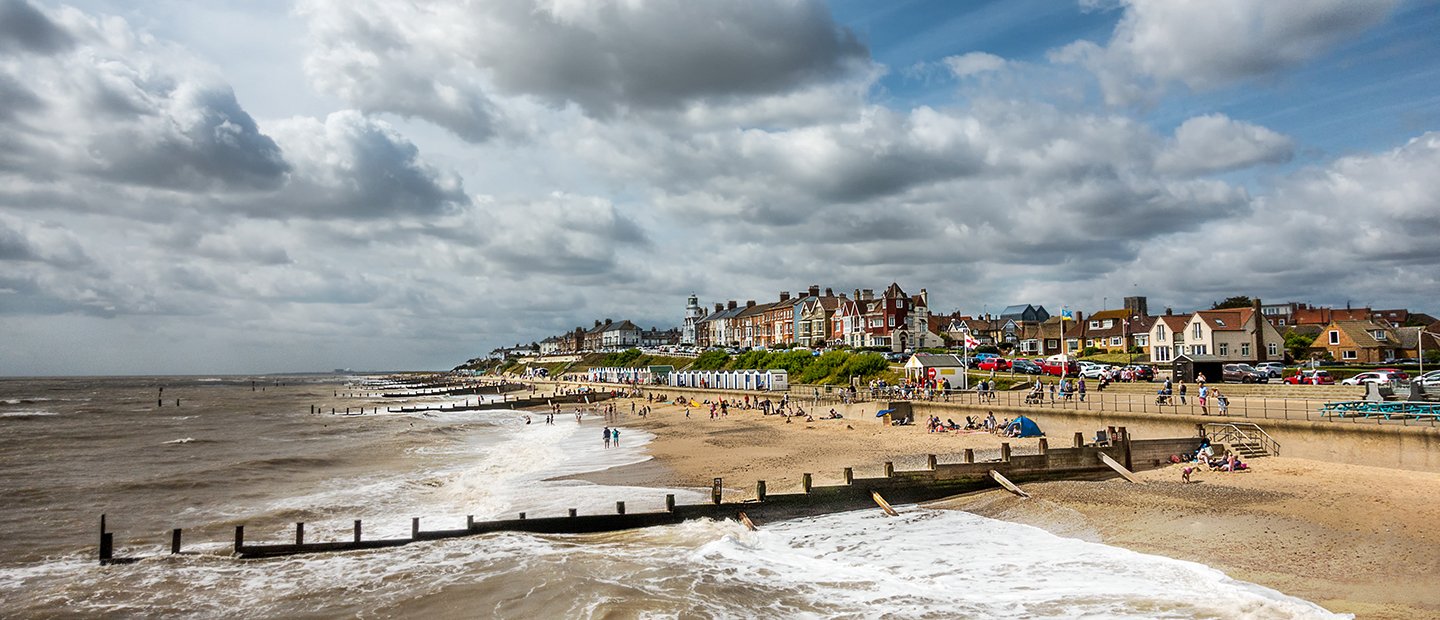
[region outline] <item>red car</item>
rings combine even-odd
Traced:
[[[980,370],[988,371],[992,370],[999,371],[1007,370],[1011,367],[1011,363],[1004,358],[998,357],[991,357],[983,360],[978,363],[976,367]]]
[[[1333,385],[1336,383],[1333,377],[1326,370],[1309,370],[1299,372],[1295,375],[1286,377],[1282,380],[1288,384],[1296,385],[1300,384],[1317,385]]]
[[[1065,362],[1047,360],[1038,361],[1044,374],[1054,376],[1066,376],[1079,377],[1080,370],[1077,362],[1073,361]]]

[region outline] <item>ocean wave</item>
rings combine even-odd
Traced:
[[[21,410],[17,411],[9,411],[0,413],[0,417],[13,418],[24,418],[43,417],[58,416],[56,412],[41,410]]]
[[[197,441],[194,437],[187,437],[161,442],[164,444],[184,444],[193,443]]]

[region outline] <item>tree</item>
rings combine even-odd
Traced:
[[[1290,353],[1292,359],[1298,360],[1302,360],[1306,358],[1305,354],[1315,339],[1317,335],[1313,334],[1305,334],[1291,329],[1284,334],[1284,346]]]
[[[1241,295],[1229,297],[1220,302],[1214,302],[1211,309],[1249,308],[1253,305],[1253,301],[1250,297]]]

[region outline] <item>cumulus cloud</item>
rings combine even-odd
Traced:
[[[67,8],[50,15],[28,4],[9,0],[0,13],[1,30],[23,30],[32,33],[18,39],[29,54],[0,58],[0,100],[8,104],[0,115],[0,138],[7,146],[7,154],[0,158],[0,173],[8,171],[39,179],[69,170],[132,185],[184,190],[273,188],[280,184],[289,170],[278,147],[239,105],[230,89],[209,70],[171,47],[134,32],[119,20],[103,20]]]
[[[1008,62],[1003,58],[986,52],[972,52],[966,54],[944,58],[944,63],[956,77],[966,77],[987,72],[997,71],[1005,67]]]
[[[1176,129],[1173,141],[1158,157],[1157,168],[1165,172],[1185,174],[1199,174],[1244,168],[1263,163],[1284,163],[1293,155],[1293,143],[1289,138],[1264,127],[1232,119],[1221,113],[1189,118]]]
[[[500,115],[497,97],[532,97],[558,106],[575,105],[594,116],[605,117],[628,111],[665,110],[680,111],[692,106],[712,108],[757,97],[779,97],[870,71],[869,53],[853,34],[837,25],[819,0],[696,3],[677,0],[574,2],[527,0],[448,1],[419,4],[310,0],[301,7],[316,41],[305,65],[315,85],[367,111],[384,111],[429,120],[475,142],[494,135]]]
[[[1397,0],[1274,0],[1263,2],[1244,0],[1218,0],[1203,2],[1175,2],[1167,0],[1123,0],[1124,13],[1105,46],[1082,40],[1055,51],[1051,57],[1059,62],[1080,63],[1096,73],[1108,103],[1127,104],[1148,100],[1168,82],[1180,82],[1200,91],[1267,75],[1303,63],[1360,34],[1384,19],[1397,4]]]

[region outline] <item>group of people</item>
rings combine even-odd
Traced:
[[[1063,402],[1067,402],[1078,397],[1078,402],[1085,402],[1088,388],[1085,378],[1081,377],[1075,379],[1065,378],[1053,383],[1045,383],[1037,380],[1032,386],[1025,399],[1025,404],[1044,404],[1048,385],[1049,402],[1054,403],[1058,398]]]
[[[607,426],[604,429],[604,448],[619,447],[620,443],[620,429]]]
[[[1248,464],[1240,460],[1233,452],[1229,452],[1223,457],[1216,454],[1216,451],[1206,438],[1195,453],[1186,455],[1186,458],[1172,457],[1172,460],[1182,460],[1187,463],[1182,469],[1182,482],[1189,483],[1193,474],[1199,471],[1232,472],[1246,471],[1250,468]]]
[[[1217,407],[1218,415],[1228,415],[1229,399],[1219,388],[1206,385],[1206,377],[1201,373],[1196,378],[1199,387],[1196,402],[1201,411],[1201,415],[1210,415],[1209,407],[1212,401]],[[1182,379],[1177,386],[1173,386],[1171,378],[1167,378],[1161,388],[1157,391],[1156,404],[1163,405],[1175,405],[1174,398],[1178,396],[1178,404],[1187,405],[1187,385]]]

